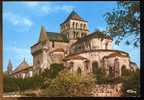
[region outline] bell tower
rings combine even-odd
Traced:
[[[65,21],[60,25],[61,27],[61,33],[66,35],[69,40],[76,40],[87,35],[88,33],[88,26],[87,21],[86,21],[79,16],[75,11],[72,11]]]

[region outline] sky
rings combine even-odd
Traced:
[[[28,2],[24,1],[26,2],[3,2],[3,62],[3,70],[6,70],[10,58],[14,69],[21,63],[24,58],[31,66],[33,61],[30,49],[30,47],[38,41],[41,25],[45,26],[46,30],[46,31],[53,32],[60,32],[60,25],[68,16],[72,10],[74,10],[84,19],[88,21],[88,27],[90,32],[92,32],[96,29],[103,30],[105,30],[107,26],[106,22],[104,18],[104,13],[112,11],[115,7],[116,9],[116,2],[104,2],[100,1],[82,2],[52,2]],[[140,66],[140,48],[135,48],[132,46],[128,46],[126,45],[122,42],[119,46],[115,45],[113,41],[113,49],[122,50],[129,53],[131,60]]]

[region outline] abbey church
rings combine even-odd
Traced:
[[[87,21],[82,18],[74,11],[73,10],[64,22],[60,24],[60,31],[59,33],[53,32],[47,32],[49,31],[44,29],[46,28],[42,25],[39,36],[39,40],[34,44],[31,47],[31,53],[33,57],[33,64],[32,66],[28,65],[26,61],[24,60],[13,72],[12,69],[12,64],[9,64],[8,69],[8,71],[11,71],[10,74],[15,77],[27,77],[25,76],[30,77],[35,74],[39,74],[39,72],[44,70],[45,69],[50,69],[50,65],[56,63],[61,63],[72,72],[77,72],[81,74],[82,75],[90,73],[95,73],[96,69],[99,68],[103,68],[107,76],[108,75],[113,75],[113,77],[118,77],[122,75],[122,70],[125,69],[132,71],[136,70],[136,68],[137,68],[135,63],[131,62],[129,55],[129,54],[123,51],[117,50],[112,49],[112,43],[113,39],[108,35],[107,36],[104,32],[98,31],[97,31],[90,33],[88,27],[88,21]],[[16,70],[19,69],[19,71]]]

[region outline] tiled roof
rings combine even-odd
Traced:
[[[68,17],[67,18],[62,24],[70,20],[71,19],[75,20],[86,21],[78,15],[75,11],[72,11]]]
[[[128,55],[127,54],[123,54],[119,52],[114,52],[116,53],[113,53],[105,57],[106,58],[117,57],[115,56],[122,57],[128,57]]]
[[[71,56],[75,56],[81,54],[92,52],[106,52],[117,53],[115,52],[119,53],[122,53],[128,56],[126,57],[129,57],[129,54],[126,52],[120,50],[116,50],[104,49],[98,49],[96,50],[90,50],[78,52],[73,53],[65,57],[67,57],[67,58]]]
[[[46,32],[47,34],[48,39],[51,41],[65,42],[68,42],[68,38],[66,37],[67,36],[61,33],[51,32]]]
[[[103,32],[97,31],[95,32],[94,32],[84,37],[79,39],[77,42],[72,45],[72,46],[78,43],[80,43],[84,41],[89,40],[93,38],[105,38],[113,40],[112,39],[109,35],[104,34]]]
[[[71,56],[67,58],[63,59],[66,61],[67,60],[72,60],[70,59],[77,60],[87,60],[87,58],[77,55],[75,56]]]
[[[63,48],[59,48],[57,49],[56,49],[50,52],[64,52],[64,49]]]

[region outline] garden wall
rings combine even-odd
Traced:
[[[102,84],[100,85],[96,85],[93,89],[91,93],[92,93],[92,96],[101,96],[99,97],[104,96],[121,96],[122,94],[122,84],[117,84],[113,85],[107,84]]]

